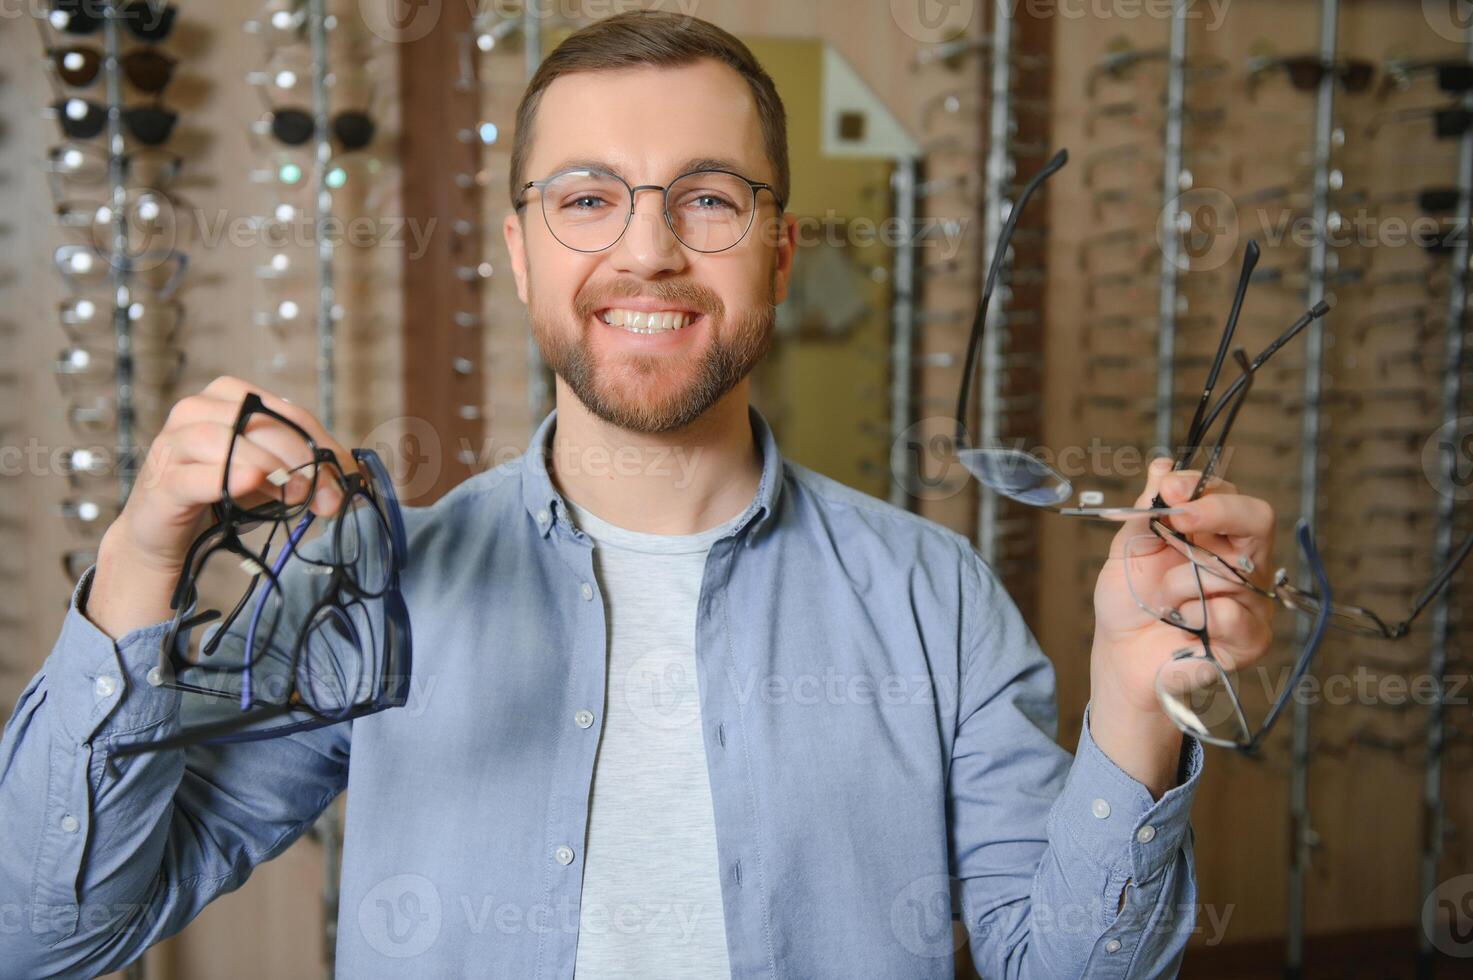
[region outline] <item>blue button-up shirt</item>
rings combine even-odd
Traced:
[[[754,500],[706,558],[693,645],[731,975],[740,978],[951,978],[954,952],[963,941],[986,978],[1145,977],[1172,975],[1196,920],[1188,810],[1202,764],[1199,743],[1186,739],[1179,785],[1157,800],[1101,753],[1083,727],[1074,757],[1057,745],[1053,672],[995,575],[963,536],[784,460],[764,419],[749,412],[764,467]],[[6,977],[95,976],[129,963],[297,840],[336,795],[348,790],[337,942],[339,975],[351,978],[571,978],[574,968],[590,790],[606,697],[606,612],[595,576],[591,540],[573,525],[547,471],[555,411],[542,422],[524,456],[468,479],[429,508],[405,508],[410,547],[403,587],[416,639],[409,704],[356,720],[276,739],[147,754],[106,765],[115,743],[177,731],[181,697],[154,673],[165,624],[136,629],[114,642],[83,615],[92,568],[80,580],[53,651],[23,692],[0,742],[0,811],[8,840],[0,852],[0,970]]]

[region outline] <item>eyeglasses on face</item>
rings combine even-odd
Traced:
[[[727,170],[707,169],[684,173],[667,185],[648,184],[631,187],[622,177],[603,169],[577,168],[560,171],[547,178],[523,183],[515,207],[520,212],[525,206],[525,192],[538,189],[542,213],[552,236],[566,247],[579,252],[600,252],[618,243],[631,221],[637,191],[658,190],[662,196],[661,212],[667,226],[683,246],[700,253],[723,252],[741,242],[754,222],[758,192],[765,190],[772,194],[781,212],[784,205],[770,184],[757,182]]]

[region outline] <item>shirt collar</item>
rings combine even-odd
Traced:
[[[547,463],[551,448],[557,412],[556,407],[550,411],[531,436],[524,456],[521,476],[524,507],[541,534],[546,537],[559,516],[568,514],[566,502],[551,481]],[[758,489],[732,533],[737,534],[749,529],[748,543],[767,525],[779,502],[783,483],[783,461],[771,428],[758,410],[749,404],[748,410],[754,438],[761,451],[762,473]]]

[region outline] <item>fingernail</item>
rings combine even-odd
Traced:
[[[1154,474],[1158,475],[1168,471],[1172,461],[1167,457],[1157,457],[1150,462],[1150,471]]]
[[[266,475],[268,481],[279,488],[285,485],[291,478],[290,474],[283,468],[279,468]]]
[[[1194,484],[1191,478],[1182,474],[1173,474],[1165,479],[1165,488],[1173,492],[1181,494],[1188,493]]]

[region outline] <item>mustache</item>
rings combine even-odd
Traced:
[[[692,309],[712,319],[719,319],[724,313],[724,304],[715,292],[706,287],[688,280],[676,280],[644,283],[628,280],[615,280],[584,291],[575,300],[574,307],[584,320],[600,309],[617,305],[619,300],[635,298],[652,299],[679,307]]]

